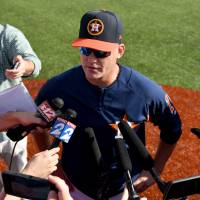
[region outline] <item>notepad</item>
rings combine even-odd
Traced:
[[[33,99],[29,93],[22,81],[21,83],[15,86],[0,92],[0,114],[2,114],[11,111],[23,111],[32,112],[36,112],[37,108],[37,107]]]

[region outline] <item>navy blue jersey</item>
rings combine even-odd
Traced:
[[[84,193],[91,197],[95,197],[99,183],[99,172],[96,165],[90,148],[88,145],[84,131],[85,127],[93,127],[102,155],[104,164],[104,170],[108,172],[110,177],[109,190],[109,196],[112,196],[120,192],[124,184],[123,174],[119,172],[114,149],[114,138],[117,132],[113,127],[121,119],[126,118],[135,129],[141,140],[145,143],[145,134],[144,123],[150,121],[160,129],[160,136],[163,141],[167,143],[172,144],[176,142],[180,136],[181,132],[181,122],[178,114],[169,97],[161,87],[130,67],[120,66],[120,71],[117,79],[111,86],[104,88],[100,88],[89,83],[86,79],[81,66],[77,66],[67,71],[48,80],[39,93],[36,99],[37,105],[46,100],[50,100],[56,97],[62,98],[65,104],[63,109],[71,108],[77,112],[77,117],[75,121],[77,127],[68,144],[64,144],[62,156],[62,165],[68,177],[75,186]],[[130,157],[133,165],[132,175],[139,173],[141,168],[137,161],[137,154],[136,156],[129,146]]]

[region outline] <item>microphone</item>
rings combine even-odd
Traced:
[[[197,136],[199,139],[200,137],[200,129],[198,128],[191,128],[191,132]]]
[[[89,127],[88,127],[83,131],[85,131],[87,139],[88,139],[89,145],[92,151],[94,159],[98,169],[98,178],[97,183],[98,187],[95,200],[108,200],[107,193],[109,189],[109,185],[110,177],[107,171],[106,171],[102,156],[99,146],[97,142],[96,136],[95,136],[93,128]]]
[[[99,146],[96,139],[93,128],[89,127],[87,127],[86,129],[85,127],[85,132],[88,138],[89,144],[91,148],[95,161],[96,164],[99,169],[102,168],[103,168],[103,164],[102,157]]]
[[[125,142],[122,137],[117,135],[116,137],[115,135],[115,147],[117,158],[118,156],[119,163],[124,173],[125,178],[128,191],[129,195],[129,196],[128,200],[139,200],[140,198],[138,194],[136,192],[133,186],[133,183],[130,172],[132,171],[132,165],[127,149],[125,145]]]
[[[156,171],[154,167],[154,161],[151,156],[146,149],[144,145],[137,135],[134,129],[131,128],[128,123],[123,120],[121,120],[118,124],[118,126],[125,140],[132,147],[134,151],[137,155],[139,159],[141,165],[144,170],[148,170],[149,171],[156,182],[161,192],[164,192],[165,186],[166,188],[166,183],[161,180],[160,177]]]
[[[60,109],[64,106],[64,102],[61,98],[57,97],[50,102],[45,101],[37,107],[36,117],[40,118],[47,122],[50,126],[52,124],[57,116],[62,116],[62,113]],[[27,126],[19,125],[9,129],[8,128],[7,135],[12,141],[18,141],[22,139],[32,130],[38,126],[40,126],[37,124],[32,124]]]
[[[49,150],[53,148],[58,147],[60,143],[60,141],[62,141],[66,143],[68,143],[76,127],[71,121],[75,121],[74,120],[77,116],[77,112],[72,109],[67,109],[63,118],[58,117],[54,123],[50,131],[50,134],[55,137],[52,143],[49,148]]]
[[[125,142],[122,137],[117,135],[116,137],[115,135],[115,148],[117,157],[122,170],[125,171],[132,171],[132,164],[127,150]]]

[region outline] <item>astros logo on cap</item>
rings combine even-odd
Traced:
[[[93,19],[89,21],[87,26],[87,30],[90,35],[99,35],[103,32],[104,28],[104,26],[103,22],[99,19]]]

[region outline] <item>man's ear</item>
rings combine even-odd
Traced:
[[[122,57],[124,55],[125,51],[125,45],[124,44],[120,44],[118,48],[118,59]]]

